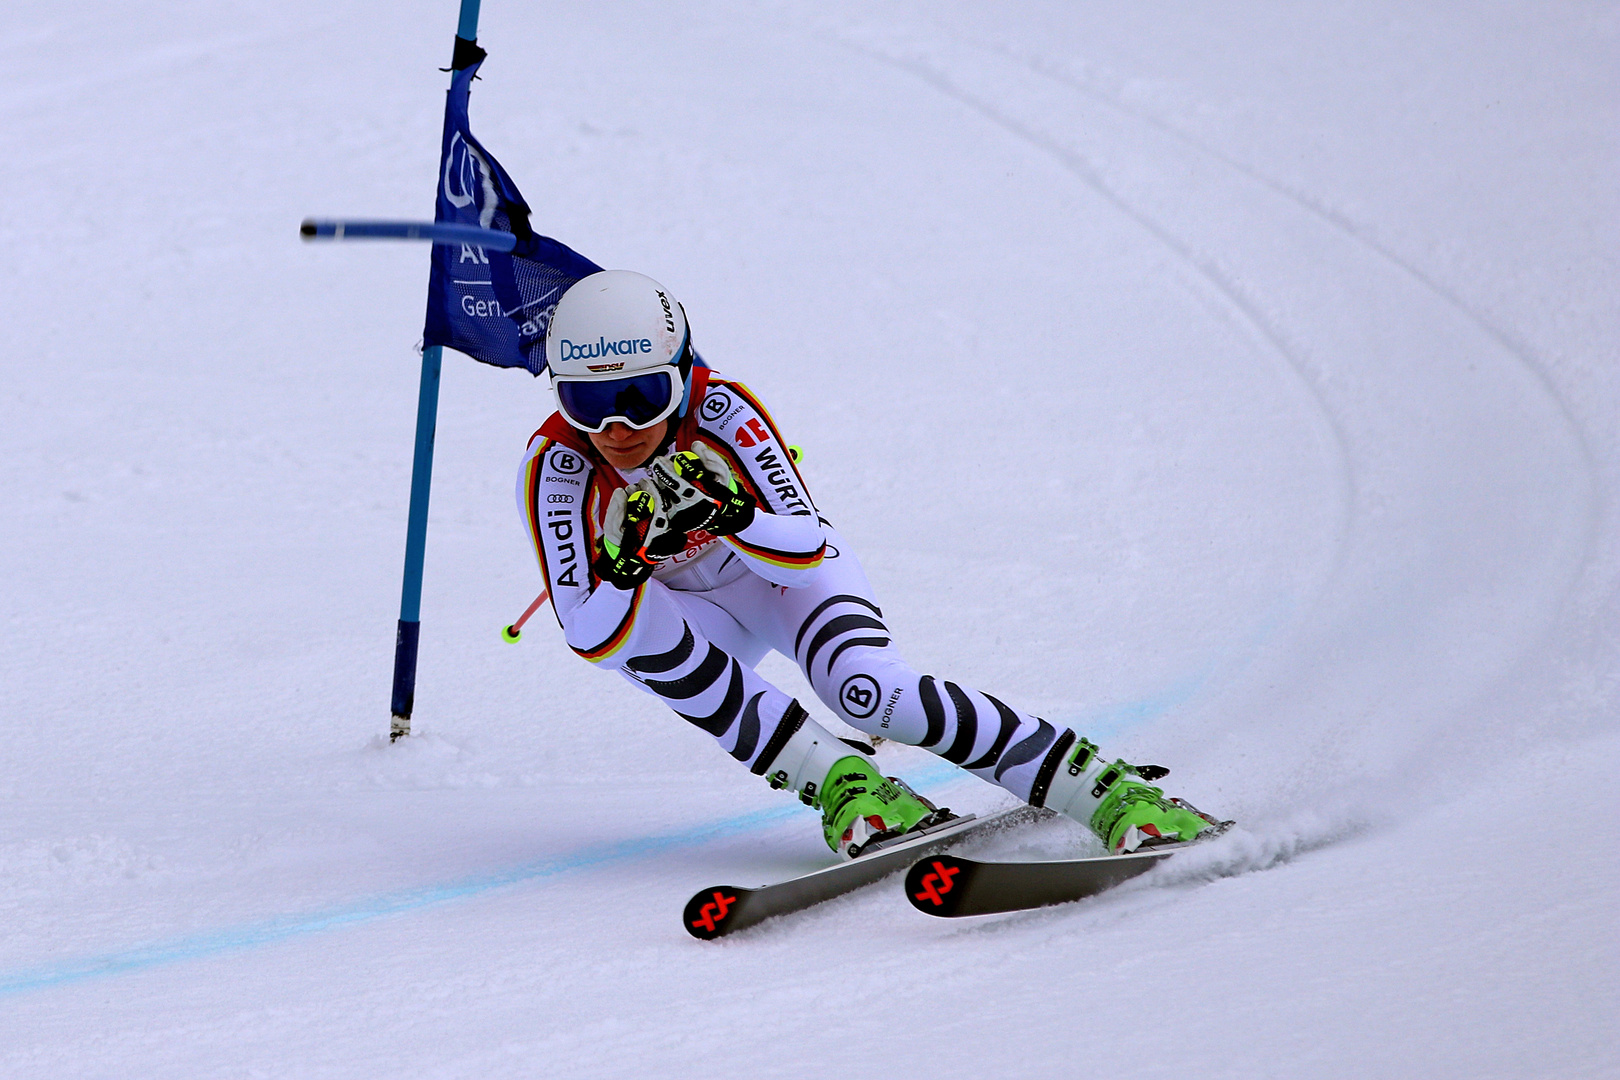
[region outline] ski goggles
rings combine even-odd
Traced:
[[[668,418],[680,405],[684,397],[684,381],[678,367],[671,365],[620,377],[556,376],[552,384],[562,415],[575,428],[590,433],[601,433],[608,424],[617,421],[635,430],[646,429]]]

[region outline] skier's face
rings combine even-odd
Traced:
[[[640,467],[650,460],[666,436],[671,419],[642,430],[636,430],[621,422],[610,422],[603,431],[588,433],[593,445],[612,466],[619,469],[632,469]]]

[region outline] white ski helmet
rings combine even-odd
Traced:
[[[560,297],[549,323],[545,343],[546,362],[561,414],[570,424],[586,432],[601,432],[610,422],[619,421],[639,430],[663,421],[684,406],[692,354],[684,308],[655,280],[632,271],[614,270],[597,272],[576,282]]]

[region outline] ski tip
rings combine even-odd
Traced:
[[[735,906],[745,890],[729,886],[720,886],[699,891],[688,902],[683,912],[683,925],[692,936],[701,940],[711,940],[731,931]]]
[[[1222,836],[1236,825],[1235,820],[1220,820],[1204,815],[1200,811],[1200,816],[1204,816],[1213,827],[1202,831],[1191,840],[1170,847],[1184,848],[1210,841]]]
[[[946,854],[939,854],[925,858],[912,866],[905,879],[906,897],[915,909],[931,915],[948,918],[955,913],[965,892],[965,887],[972,873],[973,865],[970,861]]]

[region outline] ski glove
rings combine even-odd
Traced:
[[[652,484],[641,484],[616,490],[610,500],[605,516],[601,550],[592,566],[598,577],[621,589],[630,590],[644,582],[659,562],[683,550],[686,544],[685,534],[670,529],[669,519]]]
[[[648,467],[668,512],[671,527],[684,533],[701,528],[715,536],[731,535],[747,527],[753,520],[757,505],[755,499],[737,483],[729,466],[718,453],[701,441],[695,441],[691,449],[656,459]]]

